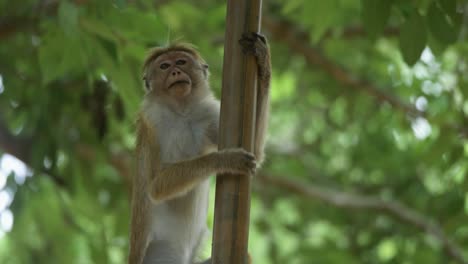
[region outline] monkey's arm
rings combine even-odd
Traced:
[[[137,173],[133,179],[132,200],[131,206],[132,210],[131,214],[130,237],[130,248],[128,262],[130,264],[139,264],[143,262],[148,241],[149,227],[152,225],[149,223],[151,207],[150,201],[147,195],[148,191],[148,187],[151,177],[151,171],[155,170],[154,163],[151,161],[157,158],[150,150],[154,146],[154,142],[149,134],[151,131],[140,118],[138,121],[136,156],[137,162]]]
[[[216,161],[212,153],[206,155],[200,156],[193,159],[163,165],[161,169],[155,172],[156,174],[151,184],[150,194],[152,199],[155,201],[160,201],[170,199],[184,194],[212,174],[215,173]]]
[[[162,166],[163,168],[157,171],[155,176],[151,183],[151,188],[150,192],[151,198],[155,201],[160,201],[174,198],[183,195],[209,176],[213,174],[222,173],[227,173],[244,174],[253,172],[256,166],[255,157],[251,154],[241,149],[228,149],[220,151],[214,152],[191,159],[169,164]]]

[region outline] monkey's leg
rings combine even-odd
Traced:
[[[201,262],[193,263],[196,264],[211,264],[211,258],[210,258],[206,260]]]
[[[202,262],[194,263],[197,264],[211,264],[211,258],[208,259]],[[251,264],[252,263],[251,258],[249,253],[248,258],[248,264]]]
[[[264,145],[266,132],[268,124],[269,110],[269,94],[271,74],[271,66],[270,51],[265,37],[259,33],[251,32],[243,35],[239,42],[242,47],[242,51],[246,54],[250,54],[254,56],[256,60],[258,68],[258,85],[257,83],[258,92],[256,106],[257,106],[256,113],[255,146],[254,153],[260,166],[264,158]]]
[[[179,252],[175,249],[166,241],[160,240],[152,241],[148,246],[146,252],[145,257],[142,264],[185,264],[189,261],[183,256],[183,252]]]
[[[256,59],[258,68],[258,76],[260,81],[266,83],[261,83],[260,92],[268,92],[261,89],[268,89],[271,75],[271,68],[270,53],[266,38],[262,35],[254,32],[244,33],[239,41],[239,45],[240,44],[244,53],[253,55]]]

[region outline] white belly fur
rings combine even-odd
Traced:
[[[161,240],[170,241],[173,247],[176,249],[189,260],[207,231],[206,222],[208,206],[209,182],[210,181],[206,180],[183,196],[156,204],[152,204],[152,236],[150,240]],[[171,163],[192,158],[202,154],[207,146],[206,130],[212,121],[211,118],[199,118],[195,115],[190,115],[190,118],[179,115],[160,105],[153,105],[150,118],[154,123],[156,127],[165,127],[165,131],[158,130],[158,142],[160,143],[161,159],[161,163]],[[209,102],[208,108],[213,108],[213,102]],[[200,115],[207,115],[200,112]],[[209,111],[213,109],[205,109]]]
[[[194,190],[199,192],[192,191],[181,197],[177,198],[180,201],[169,201],[154,205],[152,209],[153,211],[152,217],[153,219],[153,234],[152,239],[170,241],[175,249],[182,254],[190,257],[207,232],[206,221],[208,204],[209,182],[207,180]],[[182,213],[176,209],[173,208],[174,202],[187,203],[194,209],[186,213]]]

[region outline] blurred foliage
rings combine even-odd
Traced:
[[[462,0],[272,0],[264,2],[264,20],[287,22],[291,31],[301,32],[307,36],[299,41],[311,50],[297,48],[283,28],[284,38],[277,36],[275,24],[264,25],[263,31],[270,40],[273,62],[272,101],[267,161],[260,174],[280,176],[314,186],[323,186],[345,192],[369,195],[390,201],[397,200],[438,224],[468,259],[468,41],[468,3]],[[129,195],[132,168],[131,163],[134,140],[134,120],[143,92],[141,81],[141,64],[148,48],[179,40],[195,43],[210,65],[212,88],[220,95],[226,1],[74,0],[30,0],[14,1],[0,0],[0,154],[12,154],[29,166],[31,175],[25,181],[13,173],[0,182],[2,207],[0,222],[5,227],[10,211],[14,217],[13,227],[0,238],[0,263],[124,263],[128,245]],[[256,182],[252,200],[249,248],[255,263],[455,263],[432,232],[400,221],[394,216],[371,211],[337,208],[262,182]],[[317,52],[328,61],[311,59],[311,52]],[[343,82],[343,71],[350,79]],[[210,251],[208,242],[204,255]]]

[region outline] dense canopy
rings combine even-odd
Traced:
[[[468,263],[468,3],[464,0],[263,0],[263,31],[271,45],[273,65],[271,113],[266,162],[253,181],[249,250],[255,264],[284,263]],[[142,63],[149,48],[180,40],[196,45],[210,66],[212,89],[220,96],[226,1],[138,0],[0,0],[0,263],[125,263],[128,245],[129,201],[133,174],[134,120],[143,94]],[[213,204],[211,200],[209,227],[212,226]],[[209,240],[202,254],[210,255]]]

